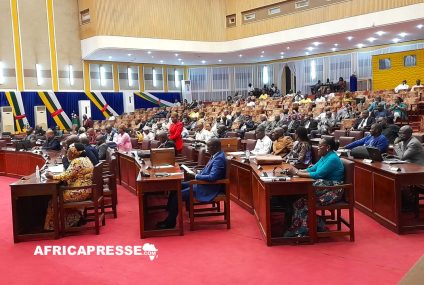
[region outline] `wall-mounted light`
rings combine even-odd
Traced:
[[[179,87],[180,84],[179,79],[179,73],[177,69],[175,69],[174,72],[174,76],[175,86],[178,87]]]
[[[0,85],[4,84],[5,82],[4,70],[4,66],[3,62],[0,62]]]
[[[100,66],[99,70],[100,76],[100,84],[101,86],[105,86],[106,84],[106,71],[104,66]]]
[[[268,66],[264,66],[263,69],[263,84],[268,84],[269,80],[268,71]]]
[[[74,79],[73,66],[71,65],[69,65],[69,82],[70,86],[73,86],[74,84]]]
[[[156,75],[156,71],[154,67],[152,71],[153,79],[153,85],[155,88],[157,84]]]
[[[42,72],[42,68],[41,64],[36,64],[36,70],[37,84],[38,86],[42,85],[43,81]]]
[[[131,67],[129,67],[127,68],[128,78],[128,84],[130,87],[133,86],[132,70]]]

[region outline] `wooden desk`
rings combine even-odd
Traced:
[[[140,233],[140,238],[156,236],[172,235],[176,234],[183,235],[183,219],[182,204],[181,183],[184,178],[184,175],[177,163],[174,167],[146,170],[150,173],[150,177],[142,177],[140,174],[137,179],[137,192],[139,203]],[[145,230],[144,216],[145,198],[146,193],[162,192],[165,191],[177,191],[178,207],[178,229],[154,230]],[[164,172],[173,174],[174,173],[180,173],[175,175],[171,175],[166,177],[155,177],[156,173],[164,173]],[[141,167],[141,171],[143,171],[150,166],[150,161],[146,161],[146,164]]]
[[[238,156],[230,161],[230,191],[232,200],[255,215],[260,231],[265,241],[268,246],[292,242],[307,241],[313,243],[316,239],[316,222],[312,217],[312,212],[309,211],[308,215],[309,231],[310,235],[302,238],[288,238],[280,236],[274,238],[271,234],[271,206],[270,202],[272,197],[280,196],[301,195],[307,195],[308,207],[312,208],[312,184],[314,180],[309,178],[294,178],[289,181],[265,182],[260,179],[263,171],[271,173],[275,166],[287,168],[288,164],[272,165],[262,166],[263,170],[258,170],[257,164],[253,162],[247,163],[243,163]]]
[[[404,233],[409,230],[420,229],[424,229],[424,223],[414,218],[408,217],[408,213],[401,213],[401,191],[405,186],[424,184],[424,166],[413,164],[400,164],[390,165],[379,162],[375,162],[368,164],[358,159],[354,159],[355,163],[355,206],[360,210],[389,229],[399,234]],[[399,172],[390,170],[390,166],[396,166],[402,170]]]
[[[184,178],[184,174],[177,164],[173,167],[153,169],[146,169],[151,166],[149,159],[144,159],[145,164],[141,164],[140,160],[134,158],[132,155],[118,152],[119,170],[119,174],[121,183],[124,187],[138,196],[139,208],[140,238],[143,238],[156,236],[179,235],[183,235],[183,217],[182,208],[181,183]],[[154,193],[163,192],[166,191],[177,191],[178,201],[178,229],[152,230],[145,230],[145,224],[147,193]],[[180,174],[164,177],[155,177],[155,173],[166,173],[178,173]],[[141,171],[147,171],[150,175],[150,177],[142,177],[139,173]]]
[[[49,180],[42,182],[36,180],[34,173],[37,165],[41,168],[46,164],[46,160],[40,155],[29,152],[20,152],[4,150],[0,150],[0,174],[5,176],[18,177],[24,177],[11,185],[11,195],[14,242],[18,242],[39,239],[50,239],[59,237],[58,208],[57,203],[53,203],[55,227],[55,231],[44,231],[43,229],[48,200],[57,201],[57,193],[58,181]],[[52,153],[48,153],[54,160],[60,153]]]

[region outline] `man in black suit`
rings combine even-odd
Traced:
[[[366,110],[361,113],[361,117],[356,120],[352,128],[352,130],[357,130],[366,131],[370,130],[372,124],[373,125],[375,122],[375,118],[371,116],[369,111]]]
[[[318,123],[317,121],[313,119],[313,115],[310,113],[308,113],[301,122],[301,124],[300,125],[306,129],[309,134],[312,130],[317,130],[318,128]]]
[[[47,129],[46,136],[47,140],[46,141],[43,145],[42,148],[44,150],[52,150],[57,151],[61,150],[61,146],[59,140],[55,137],[54,132],[53,130],[49,129],[48,131]]]

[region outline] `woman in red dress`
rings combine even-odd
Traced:
[[[172,123],[169,128],[169,139],[174,141],[176,146],[176,149],[177,153],[181,153],[183,146],[182,134],[183,128],[183,123],[179,121],[178,120],[178,114],[174,112],[171,115],[171,117]]]

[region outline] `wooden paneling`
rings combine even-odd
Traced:
[[[389,221],[395,225],[397,224],[396,215],[396,211],[393,210],[396,208],[396,201],[395,180],[389,178],[385,176],[374,173],[374,210],[376,214],[385,219]]]
[[[0,89],[15,89],[16,87],[15,66],[14,49],[13,32],[12,28],[11,1],[0,1],[0,60],[3,64],[5,79],[5,84],[0,85]]]
[[[253,206],[251,178],[251,173],[250,169],[239,168],[238,171],[238,179],[239,193],[239,197],[240,201],[246,205],[248,207],[252,208]]]
[[[172,1],[158,0],[153,2],[148,0],[127,0],[124,6],[120,1],[110,0],[79,0],[79,11],[90,8],[91,23],[81,26],[80,33],[82,39],[98,35],[105,35],[190,40],[215,41],[232,40],[320,23],[414,4],[422,3],[422,0],[348,0],[344,2],[333,4],[323,7],[296,12],[291,14],[278,16],[247,24],[241,24],[242,12],[273,4],[283,2],[272,0],[176,0]],[[236,14],[237,22],[236,27],[226,28],[226,16]]]
[[[373,173],[370,171],[360,167],[355,167],[355,176],[354,181],[355,189],[354,187],[355,193],[355,202],[370,211],[373,207]]]

